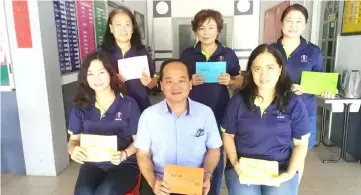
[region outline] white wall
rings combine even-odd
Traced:
[[[55,17],[48,10],[53,10],[52,1],[41,1],[42,6],[38,7],[38,1],[28,1],[29,16],[32,42],[32,48],[18,48],[17,45],[12,5],[12,1],[4,1],[6,13],[7,27],[9,34],[9,39],[11,55],[14,71],[14,77],[16,89],[16,94],[20,123],[23,148],[26,171],[27,175],[32,175],[55,176],[69,164],[69,160],[67,150],[64,110],[59,62],[56,49],[50,49],[45,47],[52,45],[56,48],[56,33],[54,23],[51,27],[55,30],[47,31],[50,26],[48,22]]]
[[[336,59],[335,70],[340,73],[344,70],[346,69],[351,70],[360,70],[361,72],[361,55],[357,54],[355,54],[360,52],[361,44],[361,35],[356,35],[352,36],[339,36],[338,39],[338,44],[337,48]],[[357,52],[355,53],[351,53],[353,52]]]

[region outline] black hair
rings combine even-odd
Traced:
[[[128,15],[130,18],[132,22],[133,28],[133,33],[130,40],[131,46],[135,48],[136,50],[140,50],[145,48],[141,41],[141,37],[138,25],[135,18],[133,14],[128,8],[121,6],[120,6],[115,9],[109,14],[106,26],[106,29],[103,37],[103,41],[100,47],[109,52],[116,46],[116,42],[114,37],[110,30],[110,26],[112,23],[114,16],[120,13],[124,13]]]
[[[163,79],[164,72],[163,74],[163,72],[165,67],[169,64],[174,62],[178,62],[182,64],[186,67],[187,71],[187,75],[188,75],[190,81],[192,79],[192,75],[188,67],[185,63],[178,59],[168,59],[170,60],[165,60],[161,65],[159,75],[159,80],[162,81]]]
[[[308,17],[308,10],[303,6],[299,4],[295,4],[288,6],[283,12],[281,18],[281,22],[283,22],[288,13],[295,10],[298,11],[299,11],[303,14],[305,18],[305,22],[307,23],[309,15]]]
[[[260,55],[267,52],[273,55],[277,62],[281,68],[281,73],[279,78],[276,84],[275,91],[275,97],[272,103],[275,103],[280,112],[284,112],[288,104],[290,97],[294,95],[292,91],[292,81],[289,77],[285,69],[285,63],[282,56],[279,52],[274,46],[266,44],[262,44],[255,48],[252,52],[249,58],[245,75],[245,84],[244,88],[240,92],[243,97],[244,97],[244,101],[248,108],[253,111],[257,108],[254,103],[255,98],[260,96],[258,93],[258,88],[253,79],[252,70],[252,65],[255,59]]]
[[[104,67],[108,73],[110,77],[110,86],[112,90],[116,93],[125,93],[125,88],[124,83],[122,83],[118,77],[114,68],[109,62],[107,54],[103,52],[99,51],[94,51],[96,52],[89,53],[85,58],[79,71],[78,76],[78,83],[73,100],[74,107],[82,109],[86,109],[92,106],[95,97],[95,92],[89,85],[87,81],[87,73],[92,61],[96,60],[100,60],[103,64]]]

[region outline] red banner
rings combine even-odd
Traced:
[[[16,36],[18,48],[32,48],[32,40],[30,24],[29,16],[28,1],[26,0],[14,0],[12,1],[13,7],[13,11],[15,27]]]

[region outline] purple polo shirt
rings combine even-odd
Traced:
[[[111,51],[105,50],[107,49],[100,48],[101,50],[106,52],[106,53],[110,54],[110,62],[119,73],[118,66],[118,60],[121,59],[139,56],[147,56],[148,60],[148,64],[151,77],[155,76],[155,65],[148,51],[145,47],[141,49],[137,49],[133,47],[128,51],[124,54],[123,54],[121,50],[118,46],[114,46]],[[136,79],[127,81],[126,80],[127,94],[135,99],[142,113],[142,111],[143,111],[151,105],[148,95],[149,91],[148,87],[144,86],[141,82],[140,79]]]
[[[291,97],[287,106],[284,112],[280,112],[274,103],[269,106],[265,111],[262,118],[260,108],[256,106],[254,111],[248,108],[244,101],[243,97],[239,92],[232,97],[227,106],[225,115],[222,122],[221,128],[223,132],[234,135],[235,143],[238,157],[243,157],[267,160],[278,161],[280,166],[280,170],[286,170],[291,156],[292,151],[290,146],[293,142],[293,138],[298,139],[302,139],[300,137],[309,133],[309,122],[306,109],[301,97],[295,96]]]
[[[284,49],[280,38],[276,43],[272,44],[279,50],[283,57],[286,63],[286,69],[290,77],[295,84],[300,84],[301,80],[301,76],[303,71],[308,71],[323,72],[323,56],[322,52],[319,47],[307,41],[301,37],[301,42],[299,46],[287,57]],[[316,114],[316,105],[315,96],[311,94],[305,94],[304,92],[301,96],[306,106],[307,110],[309,116]]]
[[[212,109],[215,115],[217,122],[220,121],[224,113],[225,108],[230,98],[227,86],[216,83],[206,83],[198,86],[193,86],[189,96],[193,100],[199,102],[208,106]],[[211,62],[226,61],[226,71],[231,77],[239,75],[240,67],[238,58],[233,50],[224,46],[219,42],[217,41],[218,46],[216,50],[212,55],[208,61]],[[180,60],[187,65],[192,75],[196,73],[196,62],[205,62],[207,61],[206,57],[202,54],[201,45],[199,41],[195,46],[190,47],[184,50],[181,55]]]
[[[118,151],[121,151],[127,148],[133,141],[132,136],[137,134],[138,122],[140,117],[140,113],[139,108],[137,104],[134,99],[128,96],[124,96],[121,94],[117,94],[114,101],[105,113],[101,116],[100,109],[96,106],[95,101],[90,108],[86,109],[73,108],[70,115],[69,122],[69,133],[75,135],[83,133],[85,134],[108,135],[117,135]],[[137,164],[135,155],[131,155],[127,160],[122,162],[121,165],[129,165],[137,167]],[[102,162],[100,163],[91,163],[98,166],[103,167],[115,166],[109,162]]]

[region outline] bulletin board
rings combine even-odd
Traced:
[[[97,47],[102,43],[102,39],[106,28],[107,16],[107,4],[105,0],[53,0],[54,12],[57,35],[58,54],[61,74],[65,74],[78,71],[82,61],[88,53],[95,51]]]
[[[361,0],[346,0],[344,3],[343,19],[342,24],[342,30],[341,35],[352,35],[361,34]]]

